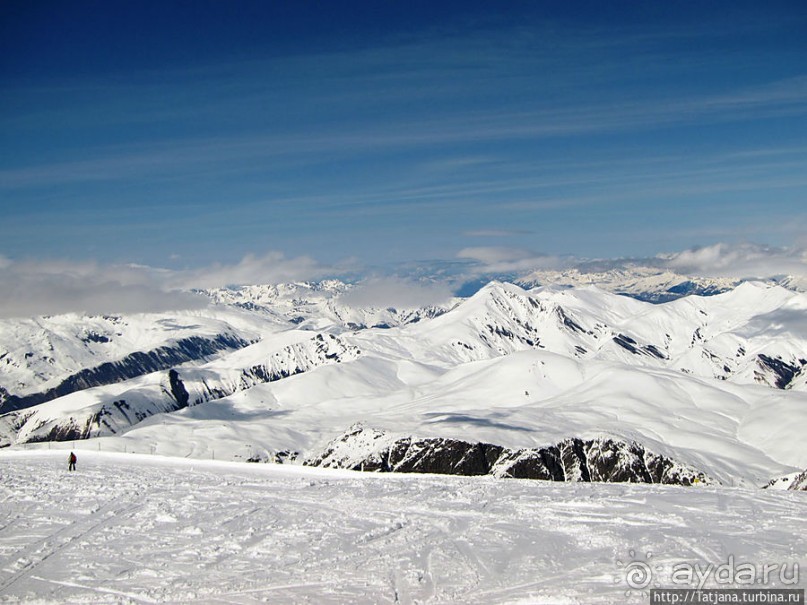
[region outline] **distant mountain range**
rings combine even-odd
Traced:
[[[516,284],[491,281],[471,296],[421,308],[377,308],[350,304],[355,286],[338,281],[252,286],[196,292],[212,301],[206,308],[169,313],[104,316],[69,315],[0,321],[0,446],[91,438],[98,449],[156,452],[182,456],[301,462],[377,470],[435,472],[464,467],[462,460],[483,445],[493,458],[466,466],[476,474],[654,482],[708,482],[764,484],[774,477],[807,468],[807,297],[793,280],[774,283],[690,279],[649,269],[645,271],[536,272]],[[340,460],[325,453],[357,421],[385,436],[386,445]]]

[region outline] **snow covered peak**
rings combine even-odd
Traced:
[[[394,307],[356,304],[349,298],[356,290],[356,285],[332,279],[319,282],[301,282],[281,284],[255,285],[198,291],[211,298],[217,305],[228,305],[276,317],[303,329],[336,332],[352,331],[369,328],[386,328],[413,323],[439,315],[455,305],[455,300],[443,305]]]

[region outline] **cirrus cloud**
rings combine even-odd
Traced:
[[[533,234],[533,231],[522,229],[479,229],[477,230],[472,230],[463,232],[463,235],[470,237],[484,237],[497,238],[514,237]]]

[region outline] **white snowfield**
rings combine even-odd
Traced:
[[[283,465],[201,461],[131,454],[114,454],[78,449],[78,471],[67,473],[67,451],[1,451],[0,464],[0,601],[11,603],[119,603],[510,604],[603,604],[646,603],[649,587],[697,588],[671,576],[677,565],[706,570],[704,587],[728,587],[715,572],[718,565],[753,566],[757,588],[805,588],[807,577],[807,500],[804,493],[721,487],[672,487],[620,484],[562,484],[539,481],[423,475],[384,475]],[[644,584],[633,574],[644,564],[651,571]],[[764,566],[775,566],[765,581]]]
[[[272,315],[219,305],[182,315],[181,330],[190,330],[192,316],[210,334],[205,314],[225,323],[247,340],[259,336],[257,343],[175,368],[189,396],[189,407],[164,414],[179,407],[166,370],[114,384],[85,389],[16,413],[0,416],[0,444],[19,444],[46,437],[54,428],[75,426],[94,438],[85,444],[93,450],[136,452],[211,459],[274,459],[278,451],[300,452],[299,459],[319,453],[328,442],[358,421],[381,430],[420,437],[444,437],[492,443],[510,448],[541,447],[569,437],[591,438],[604,435],[637,441],[652,451],[694,467],[727,485],[761,486],[778,476],[807,469],[807,294],[761,283],[744,283],[728,293],[710,297],[688,297],[657,306],[592,288],[524,290],[514,285],[493,282],[443,315],[396,328],[350,331],[332,324],[325,333],[307,330]],[[148,322],[125,319],[145,332]],[[261,383],[270,374],[274,382]]]

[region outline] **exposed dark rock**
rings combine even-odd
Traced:
[[[613,341],[621,347],[630,352],[637,355],[643,355],[650,356],[664,360],[669,357],[656,346],[651,344],[649,345],[640,346],[634,339],[624,334],[619,334],[613,337]]]
[[[807,491],[807,469],[797,475],[792,481],[788,489],[794,491]]]
[[[179,375],[175,369],[171,369],[169,372],[169,381],[171,393],[179,406],[183,408],[188,406],[189,399],[189,395]]]
[[[606,438],[590,440],[572,438],[563,441],[556,445],[543,448],[518,450],[505,455],[497,462],[497,471],[499,475],[516,478],[545,479],[559,481],[615,482],[679,484],[688,485],[694,481],[706,481],[705,475],[677,464],[670,459],[647,451],[638,443]]]
[[[572,468],[576,465],[579,470],[579,481],[590,482],[592,479],[591,472],[587,464],[580,464],[580,461],[586,461],[586,454],[582,440],[577,439],[569,439],[560,443],[558,447],[560,454],[563,467],[563,480],[568,480],[572,478],[567,475],[566,469]]]
[[[239,308],[250,311],[269,313],[272,310],[268,307],[251,302],[236,302],[231,304],[235,307]]]
[[[104,423],[103,416],[109,413],[104,407],[98,413],[91,417],[86,419],[83,425],[80,425],[74,418],[70,418],[58,424],[53,426],[49,432],[33,436],[27,441],[31,443],[53,441],[71,441],[89,438],[93,425],[99,425]]]
[[[643,347],[643,350],[659,359],[668,359],[668,356],[657,347],[654,345],[648,345]]]
[[[775,386],[780,389],[786,389],[795,376],[800,373],[805,364],[798,365],[785,362],[779,357],[775,358],[762,354],[758,354],[758,364],[759,368],[771,370],[776,376]]]
[[[784,489],[792,491],[807,491],[807,469],[799,473],[778,478],[772,480],[762,488],[769,488],[774,487],[778,489]]]
[[[514,478],[560,481],[566,481],[563,458],[558,447],[551,446],[546,448],[523,450],[505,450],[497,462],[499,476]]]
[[[148,352],[135,352],[118,361],[105,363],[93,368],[88,368],[70,376],[55,387],[46,391],[24,396],[8,396],[0,405],[0,413],[28,408],[83,389],[120,382],[146,374],[170,368],[176,365],[204,358],[226,349],[238,349],[249,345],[247,341],[232,335],[219,335],[214,338],[206,338],[194,336],[177,341],[173,345],[160,347]]]
[[[461,475],[482,475],[489,474],[493,465],[504,450],[501,447],[482,443],[470,444],[466,442],[450,439],[433,439],[415,440],[408,438],[396,442],[388,452],[386,462],[387,470],[398,472],[412,472]]]
[[[613,341],[620,346],[625,349],[634,354],[640,354],[640,352],[636,346],[637,345],[636,341],[629,337],[623,334],[619,334],[613,337]]]
[[[361,353],[358,348],[331,334],[318,334],[309,340],[291,345],[272,353],[266,363],[243,369],[237,381],[221,380],[217,373],[196,369],[182,377],[176,369],[171,368],[164,380],[150,391],[145,387],[134,387],[129,403],[123,398],[114,400],[102,398],[96,405],[75,413],[75,417],[54,419],[45,412],[46,421],[37,421],[38,408],[0,413],[0,417],[13,432],[0,437],[0,448],[25,426],[26,432],[25,442],[87,438],[117,433],[155,414],[173,412],[189,406],[219,399],[262,383],[275,381],[308,371],[319,366],[340,363],[356,359]]]
[[[320,364],[331,362],[340,363],[345,359],[352,359],[361,352],[354,346],[345,344],[342,340],[335,336],[317,334],[312,340],[315,346],[314,354],[319,360],[305,362],[299,359],[297,364],[289,363],[283,363],[253,366],[241,371],[241,381],[245,388],[260,383],[272,382],[305,372]],[[217,399],[231,394],[231,392],[219,391],[215,389],[209,390],[213,396],[208,399]],[[293,345],[280,352],[280,354],[300,348],[300,345]],[[200,400],[193,403],[201,403]]]
[[[273,454],[263,449],[262,451],[254,452],[246,459],[246,462],[251,463],[267,463],[282,464],[295,461],[299,457],[299,452],[290,450],[284,450],[278,451]]]
[[[295,451],[287,450],[283,450],[276,453],[274,457],[274,461],[278,464],[282,464],[286,462],[292,462],[296,460],[299,456],[299,452]]]
[[[495,336],[510,342],[520,342],[530,347],[540,346],[538,339],[515,333],[507,328],[497,325],[492,325],[488,324],[484,327],[491,337]],[[484,333],[480,333],[480,338],[491,347],[496,348],[496,339],[492,340]],[[521,322],[515,321],[519,325],[529,331],[533,330],[528,326],[524,326]]]
[[[566,313],[562,308],[558,307],[556,310],[556,312],[563,325],[575,332],[584,333],[589,333],[581,326],[568,315]]]
[[[111,341],[107,336],[90,331],[81,340],[86,343],[94,342],[97,343],[107,343]]]
[[[654,483],[684,485],[713,482],[704,473],[647,450],[638,443],[609,438],[587,439],[570,438],[548,447],[512,450],[496,445],[443,438],[420,439],[413,437],[393,438],[385,433],[357,425],[331,443],[320,456],[306,460],[304,464],[312,466],[334,467],[377,472],[409,472],[472,476],[491,475],[500,477],[559,481]]]

